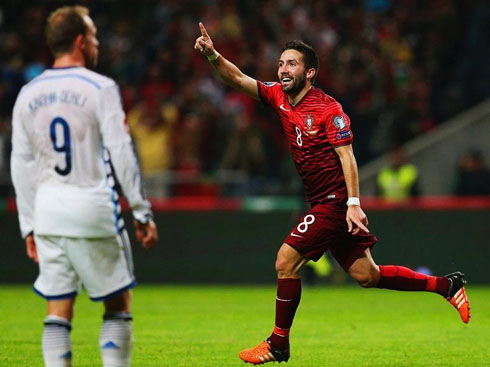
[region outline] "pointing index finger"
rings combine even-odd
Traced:
[[[199,22],[199,26],[201,31],[201,35],[204,37],[209,38],[209,36],[205,28],[203,23],[201,22]]]

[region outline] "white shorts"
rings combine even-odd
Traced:
[[[113,297],[132,287],[136,284],[133,273],[133,263],[130,245],[126,230],[115,237],[90,239],[84,238],[72,238],[56,236],[35,236],[36,247],[39,260],[39,275],[34,284],[34,291],[48,300],[74,298],[81,290],[82,283],[90,298],[95,301],[104,301]]]

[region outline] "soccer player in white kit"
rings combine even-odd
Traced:
[[[24,86],[17,97],[13,112],[11,170],[16,196],[21,232],[25,240],[28,257],[39,263],[40,273],[34,285],[35,292],[47,299],[47,313],[42,340],[43,357],[46,367],[71,366],[72,356],[70,334],[74,302],[82,283],[92,301],[104,301],[105,309],[99,343],[104,367],[130,366],[132,345],[131,289],[135,284],[130,246],[121,213],[116,186],[118,182],[132,209],[137,237],[145,248],[151,248],[158,237],[149,202],[143,197],[140,172],[126,124],[118,88],[113,80],[89,70],[96,65],[99,45],[96,35],[96,28],[86,7],[68,6],[56,10],[48,18],[46,29],[47,43],[55,58],[53,66]]]

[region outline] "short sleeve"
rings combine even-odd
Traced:
[[[341,105],[337,102],[334,102],[327,110],[325,117],[325,119],[327,138],[330,144],[335,147],[352,144],[353,139],[353,134],[350,127],[350,120],[348,116],[344,113]]]
[[[271,105],[273,107],[277,106],[278,94],[278,88],[280,91],[280,87],[279,83],[275,82],[265,82],[257,81],[258,86],[259,96],[261,100],[263,103]]]

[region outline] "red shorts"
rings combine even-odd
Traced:
[[[356,259],[360,257],[366,248],[370,248],[377,242],[377,238],[369,233],[362,232],[356,236],[349,233],[346,218],[347,207],[340,207],[338,203],[332,202],[328,202],[323,204],[318,204],[302,217],[297,225],[287,237],[285,243],[293,247],[303,256],[316,262],[328,249],[345,271],[347,271]]]

